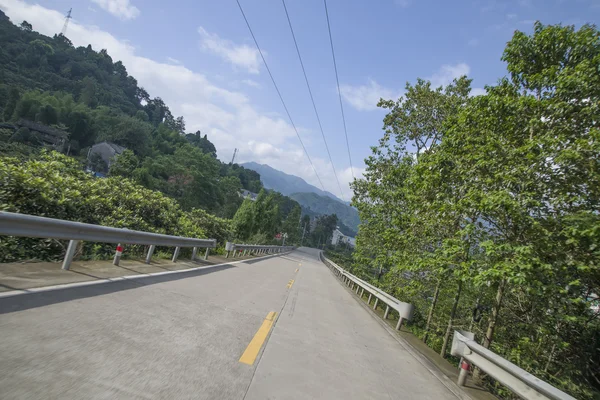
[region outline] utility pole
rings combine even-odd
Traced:
[[[235,147],[232,159],[230,164],[233,165],[236,155],[238,151],[237,147],[236,149]]]
[[[64,37],[66,34],[67,29],[69,21],[72,17],[71,18],[72,7],[68,12],[65,18],[65,22],[61,32],[61,33]]]
[[[301,242],[300,246],[302,246],[304,237],[305,236],[306,228],[306,222],[304,225],[303,232],[301,240]]]

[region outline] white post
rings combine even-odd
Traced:
[[[396,327],[396,330],[400,330],[404,320],[405,319],[400,316],[399,315],[399,319]]]
[[[63,271],[64,270],[69,270],[70,268],[71,263],[74,257],[75,252],[79,242],[79,240],[70,240],[69,243],[65,256],[62,266]]]
[[[191,260],[194,261],[195,261],[197,254],[197,247],[193,247],[193,250]]]
[[[113,265],[119,266],[120,261],[123,249],[123,248],[120,243],[119,243],[116,248],[115,257],[114,255],[113,261]]]
[[[155,245],[151,245],[149,248],[146,258],[145,262],[146,264],[150,264],[156,246]]]
[[[176,262],[180,252],[180,248],[179,246],[175,248],[172,260],[173,264],[174,263]]]
[[[460,366],[460,370],[458,378],[458,382],[457,382],[459,386],[465,386],[465,385],[468,375],[470,365],[467,361],[463,359],[461,364]]]
[[[209,252],[210,248],[206,248],[205,257],[204,255],[204,260],[208,260]]]
[[[390,307],[388,306],[390,305],[386,306],[386,309],[384,314],[383,319],[387,319],[389,313]]]
[[[375,302],[373,308],[373,310],[376,310],[378,303],[379,299],[377,298],[376,297]]]

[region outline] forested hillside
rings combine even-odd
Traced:
[[[120,61],[115,62],[105,50],[88,47],[73,47],[68,38],[58,34],[51,38],[37,33],[26,20],[15,26],[0,10],[0,117],[4,121],[0,126],[0,171],[3,184],[2,207],[10,210],[61,218],[170,233],[186,233],[176,227],[177,221],[190,228],[189,233],[213,237],[219,236],[219,240],[254,239],[269,243],[282,228],[289,214],[300,214],[298,202],[278,193],[263,194],[259,173],[236,165],[224,164],[217,159],[217,149],[202,132],[187,132],[184,118],[174,116],[160,97],[151,97],[128,72]],[[239,194],[242,188],[268,197],[268,205],[256,211],[257,221],[269,216],[269,223],[253,226],[239,237],[231,222],[243,201]],[[103,167],[87,157],[90,146],[103,141],[114,143],[127,149],[105,171],[111,180],[94,179],[82,173],[86,166]],[[95,203],[99,187],[106,189],[109,183],[121,188],[125,186],[148,212],[140,214],[122,206],[125,199],[119,199],[119,190],[106,192],[116,208],[109,206],[99,215],[89,214],[90,208],[80,208],[77,202],[99,205]],[[158,221],[153,213],[161,212],[162,203],[172,210],[168,226]],[[61,179],[38,180],[36,175],[45,170],[60,175]],[[49,145],[44,135],[48,133],[62,139],[59,144]],[[41,197],[33,196],[31,201],[18,195],[22,192],[37,192]],[[71,157],[72,162],[47,152],[49,148]],[[197,215],[202,215],[202,223],[193,229],[189,224],[198,223]],[[217,223],[207,223],[213,216],[220,217]],[[54,248],[46,253],[55,256],[58,250]],[[146,199],[156,198],[161,201],[145,203]],[[293,237],[298,237],[298,227],[294,227]]]

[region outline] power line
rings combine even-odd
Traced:
[[[324,133],[320,118],[318,113],[313,95],[309,83],[305,69],[294,32],[288,11],[284,0],[282,0],[283,5],[292,36],[303,73],[313,107],[327,152],[331,163],[332,167],[343,201],[345,201],[343,191],[340,184],[335,168],[326,139]]]
[[[310,157],[302,140],[285,103],[278,87],[270,70],[254,34],[247,19],[239,0],[236,1],[252,37],[270,77],[279,97],[288,117],[293,128],[308,159],[323,190],[325,191],[324,186]]]
[[[346,124],[345,117],[341,95],[337,66],[334,49],[328,12],[327,4],[327,0],[324,0],[325,9],[327,22],[330,41],[331,48],[333,59],[335,73],[339,99],[340,106],[345,136],[352,175],[353,179],[354,177],[353,169],[348,137]]]

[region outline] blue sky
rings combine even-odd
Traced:
[[[121,59],[129,71],[151,95],[163,97],[175,115],[184,115],[188,131],[202,130],[216,144],[221,160],[229,160],[235,147],[240,149],[238,161],[257,161],[302,177],[316,186],[320,186],[302,150],[253,43],[235,0],[46,0],[0,0],[0,8],[17,24],[26,18],[39,32],[51,35],[61,30],[65,12],[73,6],[73,19],[66,35],[77,45],[92,43],[93,49],[107,48],[115,61]],[[580,25],[587,22],[598,24],[600,17],[600,0],[458,0],[454,1],[400,0],[328,0],[329,10],[355,174],[359,176],[364,166],[363,161],[382,134],[383,111],[374,107],[379,97],[398,98],[407,81],[413,82],[419,77],[430,79],[435,84],[447,84],[452,78],[465,74],[472,78],[476,94],[505,75],[505,66],[500,60],[504,46],[516,28],[530,33],[534,21]],[[240,0],[307,149],[327,190],[341,196],[328,159],[296,54],[281,0]],[[286,0],[287,5],[335,167],[342,184],[343,197],[348,200],[351,194],[348,184],[351,177],[322,0]]]

